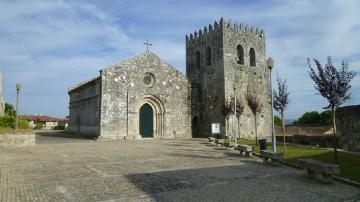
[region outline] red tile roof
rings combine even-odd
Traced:
[[[66,122],[69,120],[65,119],[57,118],[44,115],[18,115],[19,119],[31,120],[32,121],[49,122]]]

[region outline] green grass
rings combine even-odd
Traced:
[[[293,164],[297,164],[297,159],[304,158],[309,158],[319,160],[326,162],[333,163],[334,161],[334,151],[330,150],[318,148],[312,148],[299,145],[287,144],[286,148],[286,152],[284,154],[284,160],[288,162]],[[341,171],[339,175],[341,177],[360,182],[360,154],[354,154],[338,151],[338,158]],[[255,147],[255,152],[259,153],[259,146],[255,146],[255,141],[253,140],[240,139],[238,142],[240,144],[245,144],[250,145]],[[277,143],[277,152],[284,152],[283,149],[282,143]],[[267,150],[272,150],[272,146],[270,142],[267,145]]]

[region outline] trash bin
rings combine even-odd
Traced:
[[[266,150],[267,148],[266,139],[260,139],[259,142],[260,150]]]

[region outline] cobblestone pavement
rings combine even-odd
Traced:
[[[250,158],[240,157],[237,152],[225,150],[206,143],[206,139],[176,140],[103,141],[98,141],[58,137],[41,136],[37,135],[37,146],[29,148],[14,148],[0,149],[0,201],[7,201],[353,201],[360,200],[360,193],[359,188],[336,182],[330,185],[322,184],[307,178],[303,171],[283,166],[276,166],[268,163],[264,164],[256,157]]]

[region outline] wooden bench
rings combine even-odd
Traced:
[[[310,159],[298,159],[298,163],[299,167],[300,167],[307,170],[307,175],[312,178],[316,178],[320,181],[326,183],[331,183],[332,181],[332,177],[334,174],[338,174],[340,171],[340,166],[338,165],[327,163],[321,161]]]
[[[216,146],[220,147],[220,146],[224,144],[224,139],[216,139],[215,142]]]
[[[237,148],[239,151],[241,156],[245,151],[246,156],[250,157],[251,155],[252,157],[252,153],[253,149],[252,146],[246,145],[238,145]]]
[[[276,162],[276,163],[280,161],[281,160],[283,160],[283,153],[280,153],[267,150],[261,150],[260,152],[260,156],[262,157],[264,162],[266,162],[270,159],[272,160],[270,161]]]
[[[213,137],[208,137],[209,144],[210,143],[214,143],[215,140],[217,140]]]

